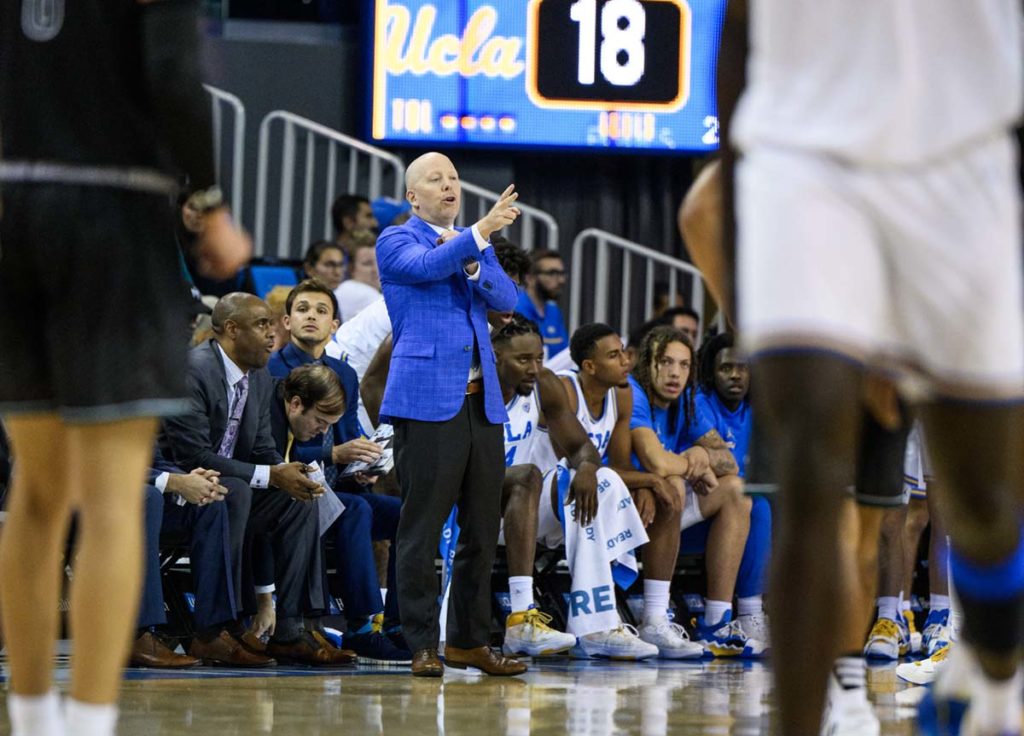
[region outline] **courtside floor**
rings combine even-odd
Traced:
[[[660,661],[632,663],[548,659],[534,661],[527,675],[517,678],[493,678],[449,670],[443,679],[413,679],[405,668],[361,667],[331,671],[291,668],[260,671],[203,668],[175,673],[129,669],[123,691],[120,736],[261,736],[268,733],[302,736],[355,736],[385,734],[400,736],[558,736],[565,734],[592,736],[691,734],[746,736],[767,733],[771,703],[770,664],[715,659],[694,663]],[[895,665],[872,667],[868,679],[885,736],[913,735],[914,692],[895,677]],[[67,656],[58,657],[58,683],[67,685]],[[4,699],[0,698],[0,734],[9,734]]]

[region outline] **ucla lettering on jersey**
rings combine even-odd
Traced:
[[[607,452],[612,432],[616,423],[618,413],[616,391],[615,387],[610,389],[604,398],[600,415],[595,418],[589,411],[577,374],[571,371],[558,374],[569,378],[576,392],[577,400],[577,410],[576,415],[591,441],[597,449],[603,462],[607,462]]]
[[[539,422],[540,410],[539,390],[535,387],[533,392],[528,396],[521,396],[517,394],[506,406],[508,421],[504,424],[505,436],[505,467],[530,462],[534,440]]]

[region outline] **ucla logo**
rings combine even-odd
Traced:
[[[388,5],[378,12],[383,13],[383,26],[386,30],[384,45],[384,66],[388,74],[399,75],[409,72],[415,75],[433,74],[441,77],[457,74],[466,78],[482,75],[492,78],[513,79],[524,72],[525,64],[520,57],[523,45],[523,38],[494,35],[499,13],[493,6],[483,5],[470,16],[460,37],[452,34],[432,36],[438,8],[430,3],[420,7],[413,22],[409,8],[398,5]]]

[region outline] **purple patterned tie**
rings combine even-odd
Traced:
[[[235,385],[235,393],[229,414],[228,422],[217,454],[222,457],[228,458],[232,457],[237,440],[242,416],[244,411],[249,389],[248,376],[244,375]]]

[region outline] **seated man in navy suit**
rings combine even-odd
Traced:
[[[321,461],[328,480],[336,491],[346,510],[331,529],[337,555],[337,576],[348,627],[344,645],[358,654],[361,660],[379,663],[409,662],[410,656],[401,637],[395,582],[395,554],[389,554],[387,606],[382,598],[374,556],[373,541],[395,539],[401,505],[399,498],[367,492],[354,480],[337,481],[337,472],[350,463],[359,460],[373,462],[381,452],[374,442],[360,437],[357,418],[358,400],[358,380],[354,369],[346,363],[326,355],[325,348],[338,326],[337,302],[333,293],[319,281],[312,279],[302,282],[291,291],[286,302],[286,322],[291,335],[290,343],[271,357],[268,367],[274,378],[285,379],[293,369],[301,365],[324,364],[337,375],[343,389],[344,415],[331,428],[304,442],[295,441],[290,458],[305,462]],[[390,633],[390,639],[381,632],[382,627]],[[374,621],[383,612],[383,622]]]
[[[199,665],[201,660],[192,656],[175,654],[173,644],[160,635],[157,627],[167,624],[160,570],[161,536],[187,537],[195,600],[194,621],[197,630],[225,629],[241,613],[234,596],[234,584],[229,563],[230,550],[227,506],[223,502],[228,490],[219,483],[219,472],[198,468],[186,474],[158,457],[150,471],[145,493],[145,568],[141,604],[138,617],[139,634],[133,644],[129,661],[129,666],[174,669]],[[247,651],[236,642],[218,639],[220,662],[236,667],[261,667],[273,665],[274,659]]]
[[[275,550],[278,624],[266,654],[281,661],[331,665],[338,652],[303,628],[303,615],[323,607],[324,594],[320,572],[322,563],[318,529],[318,510],[314,500],[324,492],[320,484],[307,477],[308,465],[299,462],[285,463],[272,441],[270,415],[274,382],[265,368],[274,340],[272,315],[266,303],[251,294],[235,293],[220,299],[212,315],[213,339],[192,349],[189,356],[189,411],[165,420],[159,444],[165,457],[187,472],[200,467],[220,471],[220,484],[228,489],[227,503],[231,544],[230,557],[237,601],[242,599],[243,586],[253,599],[248,585],[242,586],[243,548],[247,535],[269,533]],[[190,650],[191,655],[216,663],[223,662],[221,647],[237,644],[244,631],[237,622],[229,627],[199,631]]]

